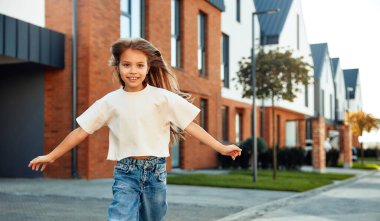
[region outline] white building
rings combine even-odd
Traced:
[[[335,94],[333,72],[331,60],[329,54],[328,47],[327,43],[323,43],[319,44],[311,44],[311,47],[314,64],[314,76],[315,98],[315,116],[322,116],[332,124],[335,119]]]
[[[345,87],[344,76],[343,71],[340,65],[340,59],[338,58],[332,58],[331,60],[332,64],[334,80],[335,92],[335,118],[337,122],[343,122],[345,118],[345,112],[347,108],[346,105],[346,96]]]

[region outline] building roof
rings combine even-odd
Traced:
[[[258,15],[260,25],[261,33],[261,45],[274,44],[278,44],[279,37],[282,31],[287,17],[291,6],[294,0],[254,0],[255,8],[256,6],[256,11],[263,11],[278,8],[281,10],[277,13],[269,14],[264,14]]]
[[[353,99],[355,98],[356,92],[356,87],[358,79],[359,71],[359,69],[345,69],[343,70],[344,76],[345,85],[346,93],[346,98]],[[354,90],[350,92],[352,93],[347,94],[348,88],[349,87],[350,87]]]
[[[323,64],[325,60],[325,56],[328,51],[327,43],[321,43],[317,44],[311,44],[310,47],[311,49],[314,66],[314,79],[319,80],[321,76],[321,75]]]
[[[208,0],[208,2],[217,8],[221,11],[223,11],[221,12],[225,11],[225,9],[224,0]]]
[[[339,62],[340,62],[339,59],[340,58],[333,58],[331,59],[333,74],[334,79],[336,76],[336,74]]]

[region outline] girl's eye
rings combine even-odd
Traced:
[[[123,67],[129,67],[129,64],[123,64]]]
[[[143,64],[139,64],[138,67],[140,68],[142,68],[146,65]]]

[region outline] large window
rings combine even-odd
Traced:
[[[236,19],[239,23],[241,20],[241,7],[240,0],[236,0]]]
[[[223,106],[222,109],[222,136],[223,142],[227,142],[226,143],[230,140],[228,138],[229,126],[229,119],[228,115],[229,113],[228,108],[227,106]]]
[[[242,124],[242,113],[237,112],[235,118],[235,123],[236,139],[236,143],[239,143],[243,140],[242,127],[243,129]]]
[[[225,34],[222,34],[222,60],[221,75],[221,79],[223,83],[223,87],[229,88],[229,36]]]
[[[208,103],[207,99],[201,99],[200,102],[200,107],[201,111],[200,116],[201,120],[200,118],[200,125],[204,130],[208,131]]]
[[[136,37],[140,37],[144,38],[145,36],[144,30],[145,28],[145,0],[121,0],[120,3],[121,12],[120,15],[120,36],[123,38]]]
[[[297,144],[297,132],[298,126],[297,121],[287,121],[286,124],[286,147],[295,147]]]
[[[206,77],[206,15],[203,13],[199,13],[198,18],[198,68],[200,76]]]
[[[308,89],[308,85],[305,85],[305,106],[308,107],[309,105],[308,97],[309,97]]]
[[[334,118],[333,115],[334,117],[333,108],[333,97],[331,93],[330,96],[330,119],[334,119]]]
[[[180,1],[178,0],[172,0],[171,3],[171,65],[174,67],[179,67],[181,66],[180,62],[181,58],[181,52],[180,47],[181,49],[180,34]]]
[[[322,90],[321,105],[321,115],[324,116],[325,116],[325,95],[324,90]]]
[[[296,32],[297,36],[297,48],[299,51],[300,47],[300,21],[299,14],[297,14],[297,34]]]

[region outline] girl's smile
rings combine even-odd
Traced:
[[[134,92],[142,90],[144,87],[143,83],[145,79],[149,69],[148,64],[148,58],[143,52],[136,50],[130,49],[126,49],[122,54],[120,58],[119,72],[121,78],[125,84],[124,90],[130,92]]]

